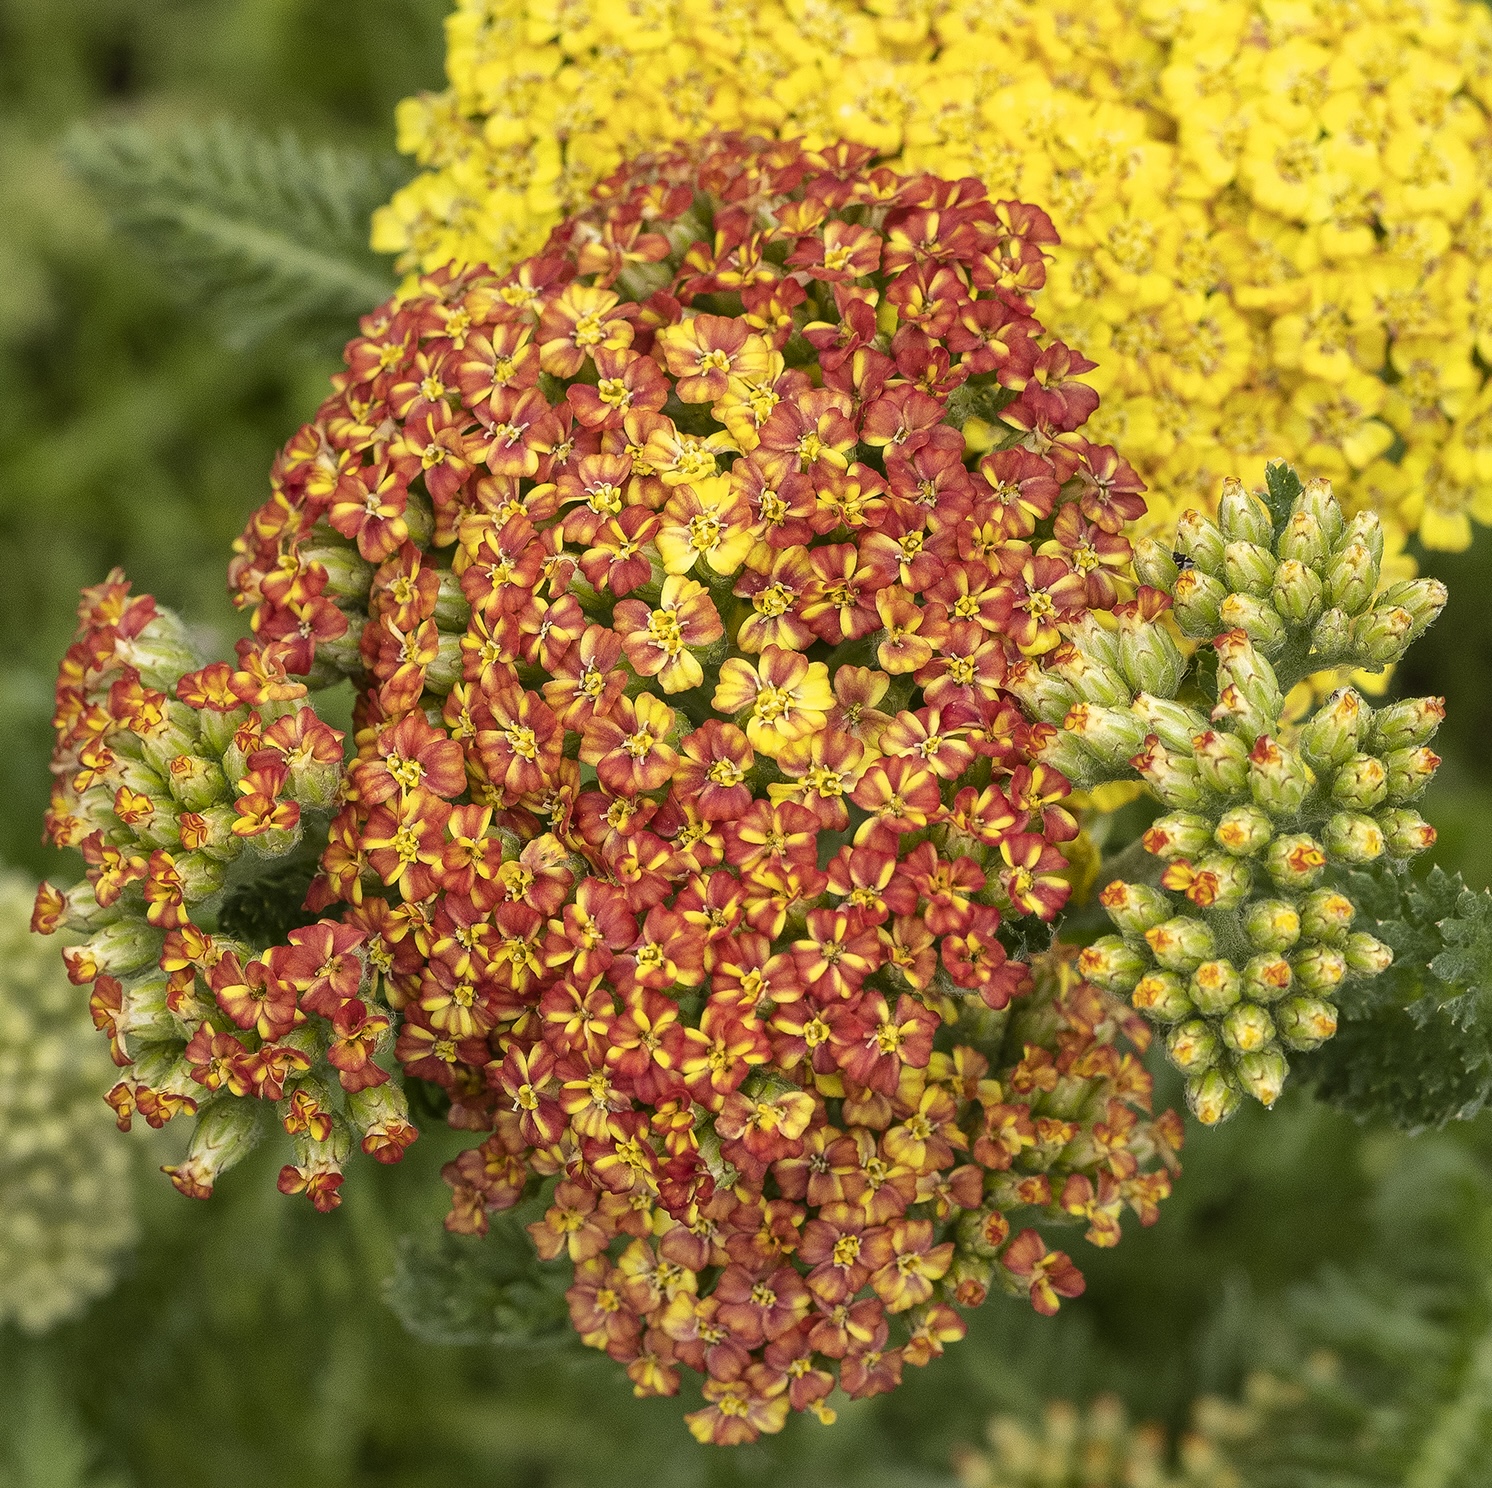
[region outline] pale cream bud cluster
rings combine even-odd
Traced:
[[[74,1313],[111,1286],[121,1255],[134,1240],[135,1227],[128,1181],[129,1151],[118,1139],[110,1111],[98,1097],[110,1069],[108,1056],[92,1029],[85,1007],[66,978],[57,949],[28,933],[33,889],[18,874],[0,874],[0,1325],[13,1322],[29,1333],[41,1332]]]

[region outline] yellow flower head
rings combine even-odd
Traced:
[[[1335,478],[1349,507],[1381,503],[1390,484],[1359,473],[1412,447],[1449,476],[1437,501],[1381,510],[1390,530],[1415,530],[1432,547],[1470,541],[1470,519],[1492,502],[1482,394],[1492,340],[1492,15],[1467,0],[1274,3],[1270,0],[634,0],[462,0],[448,22],[448,90],[400,105],[399,143],[425,170],[376,215],[374,241],[409,267],[483,261],[501,268],[541,246],[551,227],[629,154],[720,127],[867,144],[905,168],[983,179],[992,195],[1041,202],[1063,237],[1041,305],[1048,325],[1099,362],[1102,416],[1153,489],[1152,526],[1230,474],[1257,481],[1266,452]],[[768,414],[761,397],[775,376],[757,348],[694,346],[667,349],[745,451]],[[1386,399],[1366,388],[1365,378],[1393,385]]]

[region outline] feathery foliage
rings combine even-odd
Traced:
[[[1492,894],[1470,890],[1460,877],[1436,868],[1422,881],[1384,869],[1351,874],[1346,889],[1373,933],[1395,951],[1394,965],[1374,981],[1362,984],[1353,1001],[1343,1005],[1338,1037],[1302,1062],[1321,1099],[1362,1119],[1383,1118],[1413,1132],[1475,1115],[1492,1097]]]
[[[323,335],[386,298],[393,285],[386,264],[367,247],[367,216],[399,179],[400,165],[357,150],[309,147],[288,130],[271,137],[226,119],[208,125],[186,124],[161,132],[131,122],[77,125],[61,145],[65,161],[95,191],[117,228],[185,290],[205,300],[217,313],[230,344],[247,345],[292,322],[302,334]]]

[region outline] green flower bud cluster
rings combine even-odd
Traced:
[[[367,973],[357,929],[314,923],[314,876],[343,784],[343,738],[303,702],[307,687],[286,674],[282,652],[244,642],[235,664],[201,665],[179,620],[147,596],[134,598],[118,573],[84,594],[79,631],[59,675],[49,839],[82,850],[86,880],[66,890],[42,884],[30,919],[34,931],[77,935],[61,956],[73,983],[93,985],[88,1005],[122,1075],[106,1098],[124,1129],[139,1115],[156,1128],[181,1113],[199,1118],[185,1161],[167,1170],[180,1190],[198,1197],[257,1140],[264,1102],[275,1103],[298,1160],[280,1176],[286,1191],[307,1192],[320,1207],[334,1207],[341,1160],[358,1134],[366,1151],[401,1152],[413,1135],[399,1094],[372,1060],[388,1040],[390,1020],[355,997]],[[307,1009],[299,1007],[299,994],[336,974],[338,991]]]
[[[1355,904],[1335,886],[1343,871],[1376,862],[1402,863],[1434,842],[1434,831],[1413,808],[1440,762],[1427,746],[1445,712],[1439,699],[1415,699],[1373,709],[1352,686],[1337,688],[1299,725],[1287,720],[1286,696],[1297,683],[1325,668],[1390,665],[1444,606],[1444,587],[1429,579],[1377,590],[1382,530],[1371,512],[1346,520],[1325,481],[1301,485],[1287,467],[1275,465],[1267,495],[1227,482],[1216,521],[1188,512],[1179,525],[1175,559],[1153,547],[1136,557],[1142,578],[1167,585],[1175,622],[1187,638],[1211,641],[1187,659],[1165,621],[1166,596],[1147,585],[1107,629],[1089,615],[1047,659],[1045,669],[1020,668],[1010,685],[1054,731],[1042,755],[1080,785],[1139,776],[1166,808],[1141,840],[1154,862],[1137,883],[1114,877],[1099,897],[1118,931],[1084,950],[1080,965],[1088,980],[1130,996],[1135,1006],[1166,1029],[1167,1056],[1186,1076],[1189,1103],[1204,1124],[1222,1120],[1248,1095],[1272,1105],[1288,1074],[1287,1052],[1313,1050],[1334,1034],[1341,991],[1351,978],[1375,976],[1393,961],[1387,945],[1353,927]]]
[[[963,1488],[1239,1488],[1240,1481],[1221,1442],[1203,1428],[1202,1409],[1214,1402],[1199,1401],[1196,1426],[1179,1441],[1173,1468],[1166,1431],[1154,1424],[1132,1426],[1118,1397],[1100,1396],[1083,1412],[1066,1400],[1049,1401],[1038,1426],[1014,1416],[998,1415],[987,1423],[987,1450],[965,1449],[954,1454],[955,1473]]]
[[[257,939],[264,895],[245,888],[265,876],[264,860],[284,859],[303,844],[306,813],[330,814],[337,803],[342,774],[342,738],[303,703],[304,685],[256,665],[260,653],[246,651],[239,670],[224,662],[202,667],[178,618],[147,599],[130,601],[125,613],[147,605],[151,617],[135,636],[120,633],[130,627],[104,623],[126,599],[127,587],[116,576],[90,595],[100,612],[86,614],[75,645],[79,676],[59,682],[55,782],[45,827],[50,842],[82,850],[89,880],[65,892],[43,884],[34,926],[46,932],[63,928],[89,937],[66,952],[70,967],[126,977],[156,960],[165,932],[191,922],[240,933],[234,922],[241,901],[251,921],[246,938]]]
[[[11,1321],[35,1334],[72,1315],[111,1286],[122,1253],[134,1242],[135,1226],[129,1187],[129,1150],[117,1138],[109,1109],[97,1098],[111,1064],[76,993],[64,975],[57,951],[27,933],[33,890],[18,874],[0,874],[0,1326]]]

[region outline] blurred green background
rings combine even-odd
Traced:
[[[463,1483],[565,1488],[599,1485],[948,1483],[951,1446],[976,1439],[988,1412],[1117,1388],[1137,1415],[1179,1425],[1196,1390],[1232,1390],[1263,1347],[1280,1299],[1301,1283],[1325,1287],[1323,1265],[1445,1281],[1454,1370],[1487,1322],[1481,1278],[1492,1273],[1492,1134],[1484,1118],[1447,1135],[1415,1140],[1369,1130],[1297,1098],[1188,1139],[1186,1174],[1155,1229],[1129,1232],[1117,1252],[1080,1250],[1091,1291],[1051,1321],[995,1300],[975,1319],[970,1339],[889,1397],[850,1408],[832,1431],[800,1418],[779,1438],[732,1452],[694,1447],[672,1402],[634,1402],[620,1371],[596,1355],[433,1345],[408,1336],[381,1297],[402,1233],[437,1226],[445,1191],[436,1170],[462,1143],[431,1130],[398,1170],[359,1164],[342,1209],[326,1219],[273,1191],[274,1154],[259,1153],[205,1206],[183,1201],[150,1169],[176,1152],[171,1134],[135,1139],[142,1238],[115,1292],[43,1340],[0,1329],[0,1488],[143,1484],[270,1488]],[[441,81],[441,0],[0,0],[0,777],[0,860],[38,874],[76,872],[40,847],[53,667],[71,634],[76,590],[121,563],[135,582],[227,642],[237,629],[222,586],[229,543],[262,495],[274,449],[315,409],[337,353],[284,332],[245,351],[228,346],[209,317],[111,233],[95,201],[59,164],[55,144],[77,120],[128,118],[158,124],[222,117],[389,155],[396,99]],[[1492,533],[1467,554],[1424,562],[1450,584],[1451,606],[1399,678],[1405,691],[1443,693],[1451,706],[1429,813],[1442,833],[1439,860],[1478,886],[1492,882]]]

